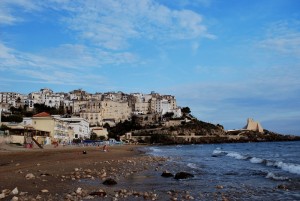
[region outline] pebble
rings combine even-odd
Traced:
[[[77,188],[76,193],[76,194],[81,195],[82,193],[82,188]]]
[[[14,188],[11,192],[12,195],[16,195],[20,192],[18,192],[18,188],[16,188],[18,187]]]
[[[34,174],[30,173],[26,174],[25,178],[28,179],[34,179],[35,178]]]
[[[19,199],[19,198],[15,196],[10,200],[13,201],[18,201]]]
[[[6,197],[5,194],[6,193],[1,193],[0,195],[0,199],[2,199]]]
[[[1,191],[3,192],[2,193],[6,194],[4,195],[8,195],[12,192],[11,191],[10,189],[5,189]]]

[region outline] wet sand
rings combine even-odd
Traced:
[[[53,148],[53,146],[49,146],[44,149],[35,148],[29,149],[8,146],[3,144],[0,148],[0,199],[7,200],[99,200],[99,198],[108,200],[117,199],[122,197],[129,200],[136,199],[134,200],[154,199],[156,195],[150,192],[135,192],[133,188],[130,192],[124,188],[127,186],[118,186],[118,184],[113,186],[107,186],[102,184],[106,179],[111,178],[118,182],[122,180],[123,184],[130,175],[150,169],[155,168],[158,164],[163,163],[165,159],[146,156],[136,150],[142,146],[138,145],[132,145],[110,146],[108,152],[104,152],[101,147],[63,147]]]

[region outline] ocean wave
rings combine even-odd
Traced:
[[[291,173],[298,174],[300,175],[300,165],[296,164],[289,163],[285,163],[281,161],[275,161],[273,164],[274,167],[280,168],[285,171],[287,171]]]
[[[214,150],[212,154],[213,157],[223,156],[227,155],[227,152],[223,151],[216,149],[218,150]]]
[[[247,159],[247,156],[245,156],[236,152],[231,152],[227,153],[227,156],[232,157],[239,160],[243,160]]]
[[[151,155],[157,156],[161,154],[162,154],[162,150],[158,148],[152,147],[151,146],[148,150]]]
[[[300,175],[300,166],[299,164],[287,163],[280,161],[274,161],[266,159],[263,159],[256,157],[247,156],[236,152],[226,151],[221,151],[220,149],[216,149],[215,151],[214,149],[212,156],[216,157],[219,156],[227,156],[240,160],[248,160],[252,163],[257,164],[262,164],[268,166],[279,168],[287,172]]]
[[[251,163],[262,163],[266,160],[259,158],[255,157],[251,157],[250,160]]]
[[[289,180],[289,178],[287,177],[280,176],[276,176],[274,173],[270,172],[268,172],[267,176],[265,178],[271,179],[279,181]]]
[[[188,163],[187,166],[193,169],[199,169],[199,168],[196,164],[192,163]]]

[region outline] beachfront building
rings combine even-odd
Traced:
[[[84,139],[89,138],[90,131],[89,130],[89,123],[85,120],[82,118],[62,118],[58,115],[54,115],[52,116],[46,112],[42,112],[32,117],[32,126],[36,129],[49,132],[50,133],[49,138],[45,143],[45,144],[49,144],[54,141],[63,142],[70,142],[74,139],[80,138]]]
[[[102,127],[92,127],[91,129],[91,133],[92,133],[96,134],[98,138],[108,139],[108,132],[106,128]]]
[[[86,120],[82,118],[76,117],[67,118],[63,118],[57,117],[57,119],[63,121],[69,127],[67,128],[72,130],[70,134],[69,132],[70,139],[69,137],[69,141],[71,141],[74,139],[86,139],[90,138],[90,133],[89,122]]]

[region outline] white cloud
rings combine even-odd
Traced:
[[[63,5],[59,4],[55,5],[55,9],[62,8],[70,12],[72,17],[67,17],[62,20],[69,28],[77,33],[79,37],[95,45],[109,49],[116,50],[127,48],[129,45],[129,41],[143,38],[147,40],[164,41],[162,42],[182,39],[186,40],[195,39],[202,37],[212,38],[213,36],[207,33],[207,27],[203,24],[202,16],[190,10],[173,10],[152,0],[113,1],[112,0],[98,1],[91,1],[67,2]]]
[[[23,22],[21,21],[25,20],[18,16],[20,11],[20,13],[24,12],[28,12],[40,10],[41,8],[37,2],[30,0],[1,0],[0,3],[0,24],[7,25],[12,25],[19,22]],[[12,8],[17,8],[21,9],[17,12]]]
[[[15,74],[24,77],[24,80],[12,80],[18,82],[18,81],[32,83],[66,84],[67,85],[85,85],[89,83],[103,84],[106,80],[106,78],[100,75],[95,75],[89,72],[91,69],[95,69],[107,64],[114,65],[136,62],[136,57],[130,53],[127,52],[111,54],[100,49],[94,48],[90,48],[80,45],[74,45],[68,44],[62,45],[57,48],[49,49],[38,54],[22,52],[16,50],[8,47],[4,44],[0,42],[0,71],[7,71]],[[2,77],[1,82],[6,81]]]
[[[268,27],[267,32],[266,38],[260,41],[258,44],[260,47],[264,48],[281,53],[297,56],[300,56],[300,32],[299,30],[300,26],[300,22],[298,21],[281,21],[274,23]]]

